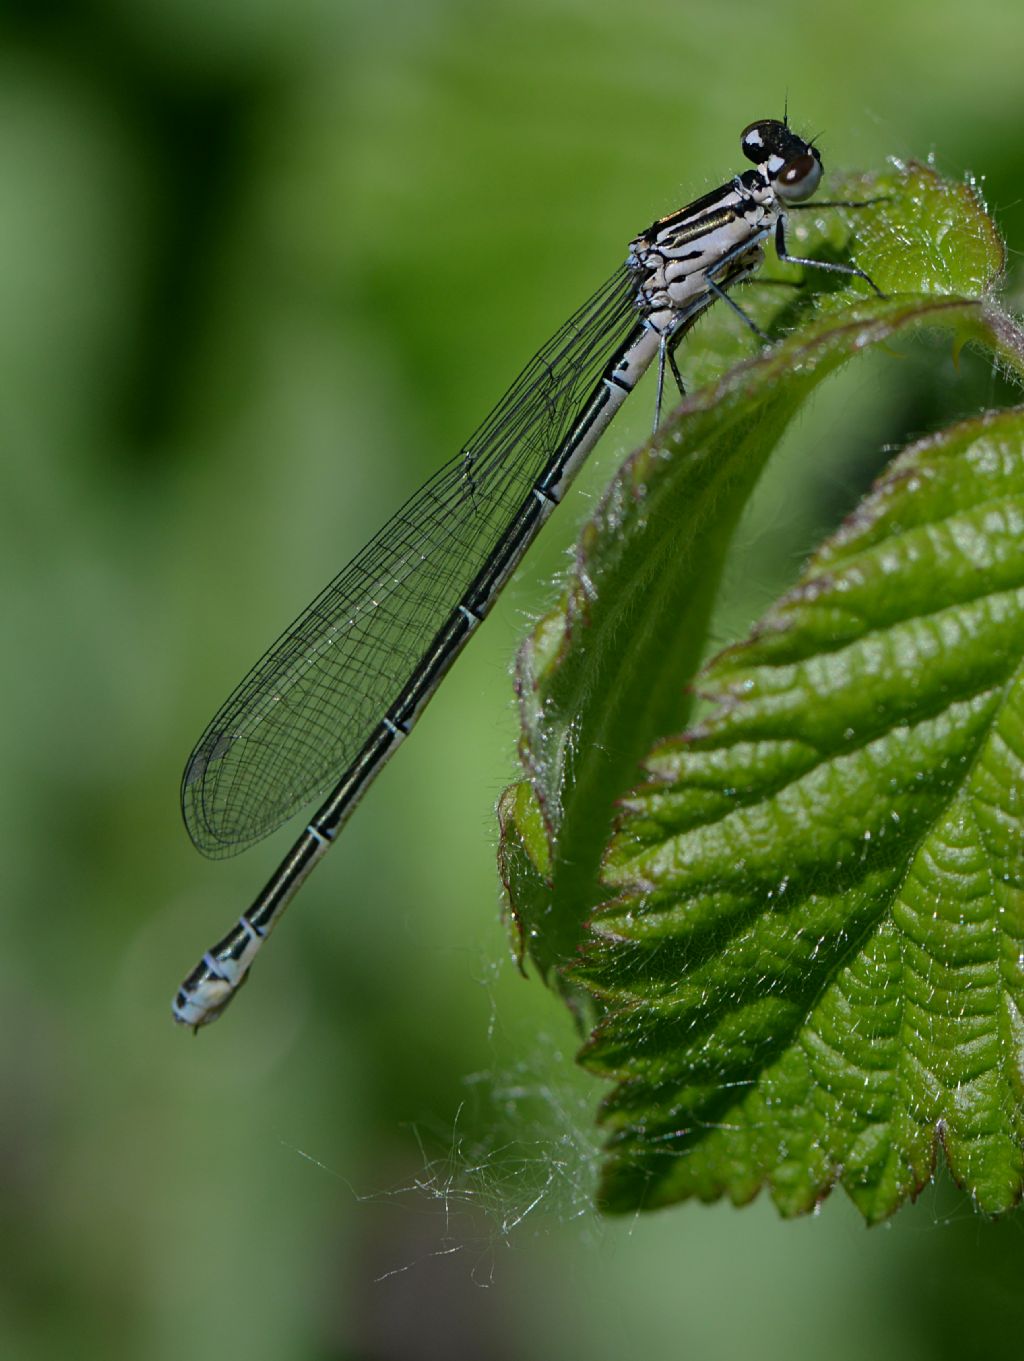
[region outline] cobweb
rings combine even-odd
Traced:
[[[506,963],[485,963],[492,1016],[488,1030],[492,1063],[463,1077],[463,1099],[449,1117],[433,1114],[407,1123],[397,1132],[415,1170],[389,1186],[366,1191],[305,1149],[286,1144],[289,1149],[347,1187],[358,1206],[393,1211],[417,1221],[414,1227],[385,1235],[393,1256],[371,1275],[377,1283],[405,1274],[439,1257],[458,1258],[476,1286],[495,1285],[499,1256],[526,1241],[573,1226],[583,1241],[597,1241],[605,1232],[593,1205],[603,1139],[594,1119],[602,1087],[575,1065],[574,1052],[580,1039],[561,1003],[553,997],[551,1025],[540,1028],[534,1019],[500,1020],[492,982]],[[530,986],[543,987],[535,977]]]

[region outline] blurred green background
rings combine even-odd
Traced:
[[[632,1222],[599,1222],[589,1209],[597,1142],[590,1123],[599,1088],[572,1066],[576,1035],[558,1001],[513,969],[498,911],[493,802],[516,771],[510,661],[602,479],[647,428],[649,402],[618,425],[401,754],[385,772],[225,1019],[195,1039],[171,1024],[169,1002],[180,977],[250,901],[295,829],[235,861],[206,863],[191,849],[176,810],[181,766],[208,717],[260,652],[414,486],[457,449],[531,352],[616,265],[635,231],[739,169],[739,128],[788,106],[798,128],[821,133],[827,167],[933,153],[944,171],[976,170],[1011,243],[1024,241],[1021,58],[1024,18],[1015,0],[910,0],[845,7],[694,0],[493,0],[320,0],[23,0],[0,9],[0,548],[6,606],[0,1068],[0,1356],[359,1359],[624,1355],[927,1358],[1022,1355],[1024,1244],[1019,1219],[989,1225],[943,1180],[885,1229],[867,1232],[839,1193],[814,1218],[785,1225],[770,1207],[688,1206]],[[935,350],[853,369],[827,389],[758,499],[721,627],[750,618],[793,573],[815,533],[847,509],[889,445],[1002,393],[990,372]]]

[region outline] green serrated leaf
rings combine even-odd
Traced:
[[[1024,646],[1024,410],[972,420],[907,450],[857,515],[817,555],[800,581],[746,642],[723,653],[701,677],[716,709],[698,729],[662,746],[650,763],[650,782],[630,800],[606,869],[619,894],[594,920],[595,941],[575,976],[599,993],[610,1012],[584,1051],[589,1067],[620,1080],[603,1113],[614,1133],[601,1197],[612,1211],[663,1204],[688,1196],[748,1199],[765,1183],[784,1214],[808,1210],[840,1181],[869,1220],[881,1219],[927,1180],[941,1145],[954,1175],[988,1213],[1008,1209],[1024,1187]]]
[[[841,1179],[869,1219],[881,1218],[930,1175],[939,1142],[984,1209],[1005,1208],[1020,1192],[1020,1001],[1001,1002],[990,949],[999,936],[999,970],[1024,972],[1012,926],[996,923],[979,887],[992,878],[996,830],[1012,842],[1009,810],[1020,782],[980,757],[1010,720],[1017,623],[1016,527],[1007,528],[1016,463],[990,505],[981,484],[996,440],[1006,452],[1016,435],[971,425],[909,453],[873,501],[819,557],[781,612],[701,679],[720,708],[708,723],[650,758],[651,782],[631,801],[602,878],[602,855],[614,816],[652,746],[693,719],[693,688],[717,585],[739,515],[767,459],[817,383],[860,352],[929,328],[982,347],[1017,374],[1024,372],[1024,338],[987,296],[1004,269],[1004,245],[971,186],[946,184],[929,167],[914,165],[842,180],[831,195],[873,202],[860,208],[815,208],[790,220],[790,252],[864,267],[890,296],[877,300],[860,280],[768,259],[766,280],[803,279],[801,289],[745,287],[742,304],[779,343],[751,359],[751,338],[722,307],[703,321],[682,360],[688,383],[704,382],[620,472],[581,537],[563,599],[524,643],[517,670],[526,783],[508,792],[502,817],[504,878],[528,954],[574,998],[586,989],[602,1019],[583,1055],[593,1070],[620,1081],[603,1114],[613,1132],[602,1197],[607,1210],[631,1210],[691,1196],[750,1199],[766,1181],[784,1213],[806,1210]],[[980,851],[982,774],[991,781],[987,851]],[[1009,861],[1001,908],[1009,912],[1018,873]],[[844,544],[857,565],[843,571]]]
[[[627,462],[581,535],[574,568],[561,602],[535,629],[520,652],[517,675],[522,721],[521,754],[548,837],[547,880],[518,900],[514,875],[510,883],[513,914],[528,927],[528,952],[546,977],[572,959],[585,937],[585,923],[605,894],[598,874],[617,799],[636,781],[640,761],[657,737],[685,726],[694,700],[686,685],[703,656],[708,622],[732,533],[757,478],[797,411],[819,382],[857,352],[927,326],[951,331],[959,345],[969,338],[994,346],[988,315],[979,303],[947,297],[948,271],[937,282],[938,297],[899,294],[879,301],[860,280],[808,269],[806,289],[750,289],[743,299],[769,329],[800,323],[800,328],[762,356],[744,361],[683,403],[652,444]],[[967,292],[991,283],[1002,269],[1003,253],[979,202],[961,186],[947,186],[925,167],[843,182],[839,192],[880,200],[861,210],[819,209],[830,236],[809,215],[796,247],[832,259],[848,253],[850,222],[859,221],[872,234],[898,234],[909,243],[884,282],[921,281],[913,271],[926,252],[930,219],[919,211],[925,197],[945,235],[957,221],[960,239],[983,244],[965,255],[962,283]],[[728,362],[749,345],[749,334],[724,310],[701,326],[686,369]],[[775,264],[768,274],[793,274],[793,267]]]

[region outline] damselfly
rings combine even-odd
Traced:
[[[702,313],[720,298],[761,334],[727,291],[756,271],[771,235],[779,258],[872,281],[857,266],[793,257],[786,248],[786,209],[813,196],[823,175],[819,151],[779,120],[761,120],[743,130],[740,147],[754,167],[652,225],[632,242],[627,260],[532,359],[464,448],[417,492],[308,607],[239,685],[208,726],[187,762],[182,785],[183,816],[195,846],[210,856],[230,855],[262,838],[333,782],[334,787],[255,902],[184,980],[172,1005],[175,1019],[194,1028],[210,1022],[226,1008],[293,895],[326,851],[371,781],[406,735],[596,442],[645,370],[657,359],[656,428],[667,367],[683,391],[674,350]]]

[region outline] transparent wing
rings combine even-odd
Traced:
[[[188,759],[182,782],[182,810],[188,830],[198,849],[211,856],[230,855],[269,834],[304,804],[336,783],[416,670],[434,635],[482,568],[522,500],[569,432],[612,354],[637,324],[633,275],[624,265],[580,308],[530,362],[458,456],[440,468],[318,596],[248,674],[216,714]]]

